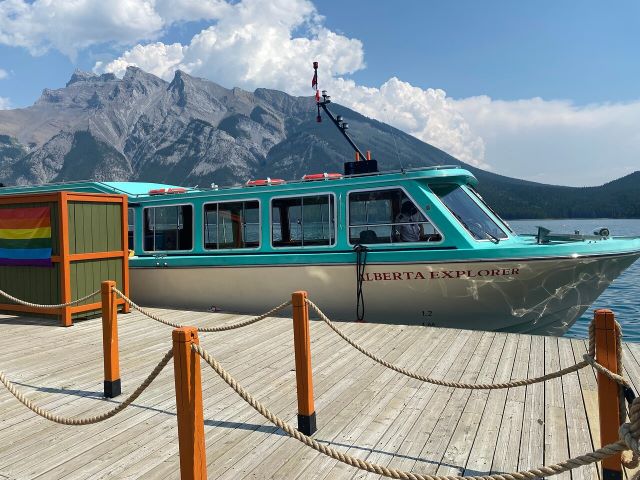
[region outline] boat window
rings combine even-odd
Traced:
[[[229,249],[258,248],[260,243],[259,203],[256,199],[255,201],[224,202],[204,205],[204,243],[205,249]]]
[[[466,191],[456,184],[441,184],[439,185],[431,185],[432,190],[459,221],[468,232],[477,240],[495,240],[508,238],[507,235],[491,218],[469,195]]]
[[[335,244],[335,214],[334,199],[332,195],[310,196],[274,199],[271,204],[272,210],[272,246],[281,247],[326,246]]]
[[[352,244],[396,243],[430,241],[442,241],[442,236],[421,212],[402,189],[385,189],[371,191],[355,192],[349,193],[349,239]]]
[[[193,207],[190,205],[175,205],[173,206],[166,206],[145,208],[144,213],[144,251],[162,251],[191,250],[193,247]]]
[[[517,236],[517,233],[513,229],[483,198],[478,191],[476,191],[472,186],[467,185],[467,188],[485,208],[491,212],[502,224],[512,235]]]
[[[128,208],[128,249],[130,250],[134,250],[134,209],[132,208]]]

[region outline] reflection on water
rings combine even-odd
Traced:
[[[589,323],[593,317],[593,310],[599,308],[608,308],[612,309],[623,328],[624,341],[640,342],[640,259],[630,267],[608,287],[566,334],[568,336],[582,338],[586,337]],[[633,236],[640,236],[640,220],[598,219],[589,220],[579,219],[565,219],[563,220],[516,220],[509,222],[515,231],[519,233],[536,233],[536,226],[543,226],[550,229],[554,233],[572,233],[576,230],[589,235],[602,226],[610,229],[612,235]]]

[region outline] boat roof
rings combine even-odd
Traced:
[[[15,194],[44,193],[64,190],[85,193],[97,193],[124,194],[134,197],[144,195],[148,195],[149,191],[157,189],[184,188],[178,186],[166,184],[147,182],[109,182],[87,181],[73,181],[71,182],[64,182],[12,187],[5,187],[0,189],[0,194]],[[188,192],[195,189],[187,188]]]
[[[304,179],[283,181],[279,180],[273,184],[248,186],[246,183],[223,187],[213,185],[209,188],[195,187],[185,187],[168,184],[148,182],[124,182],[76,181],[0,188],[0,195],[15,194],[44,193],[64,190],[77,192],[98,193],[125,194],[129,197],[138,198],[153,196],[158,190],[180,189],[182,193],[189,193],[206,192],[222,190],[242,190],[249,189],[256,190],[285,188],[294,185],[316,185],[324,180],[309,181]],[[398,180],[417,179],[429,182],[441,181],[445,179],[452,182],[476,185],[478,180],[468,171],[457,166],[434,166],[358,175],[340,176],[339,181],[348,181],[352,184],[364,184],[382,180]],[[326,181],[335,182],[336,178]]]

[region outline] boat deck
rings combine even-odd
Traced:
[[[534,467],[591,451],[599,442],[596,379],[591,368],[543,384],[488,392],[437,387],[405,377],[376,364],[345,343],[322,322],[313,321],[311,328],[313,368],[318,430],[314,438],[337,449],[382,465],[424,474],[457,474],[480,475]],[[146,479],[179,478],[178,443],[172,363],[167,366],[154,383],[129,407],[112,419],[90,426],[62,426],[36,416],[0,386],[0,478],[21,479],[141,478]],[[84,320],[69,328],[58,327],[54,320],[0,315],[0,369],[38,404],[61,415],[95,415],[112,407],[141,383],[171,345],[171,329],[136,313],[119,316],[121,367],[123,395],[115,399],[102,399],[102,361],[101,320]],[[431,328],[350,323],[343,325],[346,332],[372,351],[393,363],[440,378],[465,382],[494,382],[543,374],[579,362],[587,349],[584,340]],[[232,479],[342,479],[378,477],[329,459],[285,435],[246,404],[206,364],[202,363],[205,430],[209,478]],[[251,326],[229,332],[200,334],[200,342],[251,393],[280,417],[296,425],[296,394],[291,319],[270,318]],[[213,325],[239,317],[222,314],[154,309],[157,314],[183,324]],[[640,344],[625,344],[625,367],[637,390],[640,385]],[[599,478],[596,466],[588,466],[556,478]]]

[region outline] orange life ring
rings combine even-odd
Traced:
[[[148,194],[151,195],[162,195],[168,192],[165,190],[167,189],[161,188],[157,189],[153,189],[149,190]]]
[[[246,182],[247,187],[248,186],[260,186],[273,185],[277,185],[285,183],[285,180],[281,179],[273,179],[268,177],[267,179],[251,180]]]
[[[167,189],[166,193],[171,194],[177,194],[186,193],[188,189],[180,187],[178,188],[171,188]]]
[[[308,174],[303,176],[302,179],[303,181],[326,180],[339,179],[343,178],[343,175],[339,173],[328,173],[324,172],[326,173],[312,174]]]

